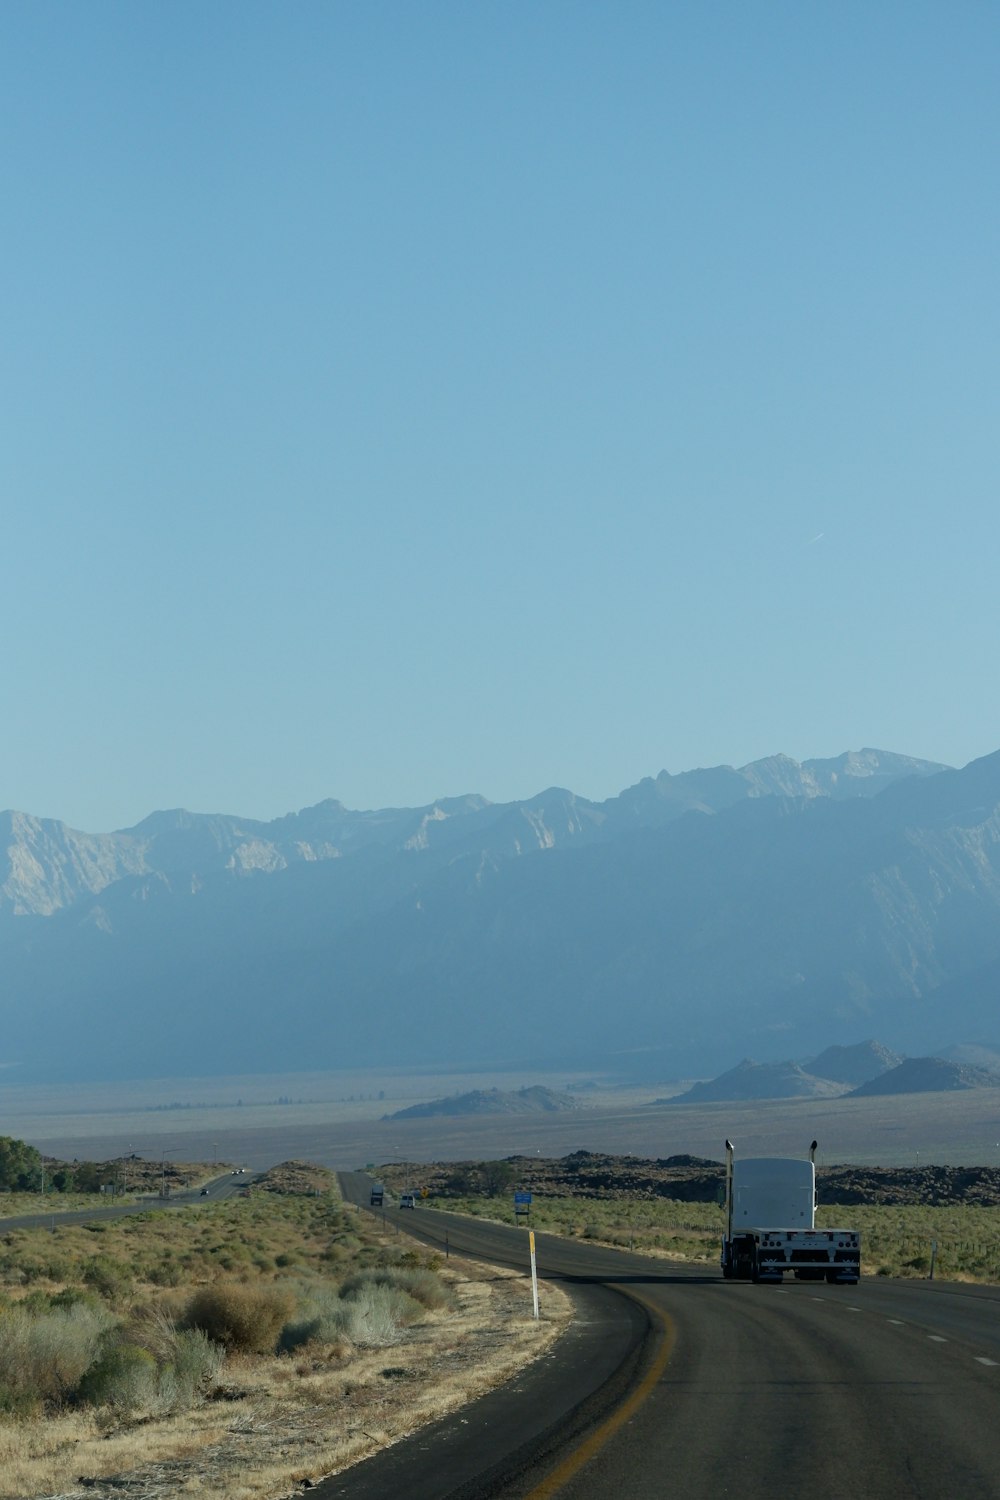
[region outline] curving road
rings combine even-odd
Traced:
[[[792,1282],[780,1288],[722,1281],[721,1276],[538,1234],[539,1274],[562,1281],[581,1310],[572,1334],[510,1386],[317,1488],[318,1499],[379,1500],[392,1493],[410,1500],[550,1500],[606,1500],[611,1495],[636,1500],[797,1497],[851,1500],[1000,1500],[1000,1288],[871,1279],[851,1288]],[[526,1235],[516,1230],[433,1211],[389,1209],[385,1222],[437,1247],[526,1267]],[[341,1175],[345,1198],[367,1204],[367,1180],[360,1174]]]

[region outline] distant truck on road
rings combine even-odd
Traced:
[[[380,1183],[373,1183],[371,1188],[370,1199],[370,1206],[375,1207],[384,1207],[384,1185]]]
[[[722,1245],[721,1266],[724,1279],[748,1279],[754,1282],[780,1282],[786,1270],[801,1280],[825,1280],[833,1284],[856,1284],[860,1275],[860,1233],[853,1229],[816,1229],[815,1155],[818,1143],[813,1140],[807,1159],[751,1158],[736,1162],[733,1144],[726,1140],[726,1227]]]

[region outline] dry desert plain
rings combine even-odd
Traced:
[[[721,1160],[727,1136],[743,1155],[796,1154],[817,1138],[820,1163],[1000,1165],[1000,1088],[863,1099],[788,1100],[684,1106],[661,1101],[687,1086],[676,1081],[640,1086],[562,1073],[381,1072],[316,1072],[276,1076],[210,1077],[67,1085],[7,1084],[0,1089],[0,1134],[24,1139],[52,1158],[105,1160],[133,1153],[148,1159],[243,1165],[255,1171],[292,1158],[340,1169],[400,1160],[415,1162],[492,1159],[520,1155],[562,1156],[578,1150],[659,1158],[683,1152]],[[535,1084],[574,1091],[580,1106],[567,1112],[396,1120],[386,1117],[413,1104],[477,1089],[511,1090]]]

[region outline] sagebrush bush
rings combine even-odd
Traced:
[[[90,1258],[83,1267],[82,1276],[85,1285],[92,1288],[108,1301],[117,1302],[124,1298],[131,1286],[131,1273],[126,1265],[110,1256],[101,1255]]]
[[[150,1412],[159,1408],[159,1371],[155,1357],[149,1350],[131,1343],[114,1343],[104,1351],[81,1378],[77,1393],[82,1402],[96,1406],[109,1406],[126,1413]]]
[[[328,1345],[340,1342],[345,1337],[350,1315],[333,1285],[319,1285],[300,1290],[294,1314],[281,1331],[279,1346],[280,1352],[290,1352],[309,1343]]]
[[[451,1299],[447,1286],[432,1270],[396,1265],[369,1269],[347,1278],[341,1286],[341,1297],[348,1296],[366,1284],[394,1288],[406,1293],[429,1311],[447,1306]]]
[[[99,1356],[103,1340],[114,1321],[107,1311],[79,1302],[67,1308],[59,1307],[35,1314],[15,1306],[0,1315],[0,1385],[14,1405],[25,1395],[34,1401],[60,1404],[75,1390],[84,1374]]]
[[[176,1381],[178,1400],[186,1405],[191,1403],[202,1393],[217,1381],[225,1356],[221,1346],[212,1342],[201,1329],[178,1329],[176,1336],[176,1347],[170,1367]]]
[[[419,1302],[400,1286],[392,1282],[389,1273],[378,1271],[351,1278],[341,1289],[340,1297],[345,1310],[344,1334],[353,1342],[364,1347],[379,1347],[398,1342],[401,1329],[422,1320],[425,1310]]]
[[[232,1282],[219,1282],[196,1293],[189,1303],[184,1320],[186,1327],[200,1330],[211,1340],[227,1349],[251,1353],[269,1353],[276,1349],[281,1329],[294,1312],[295,1300],[290,1290],[270,1285],[255,1285]]]
[[[78,1399],[97,1406],[108,1406],[132,1413],[159,1414],[187,1407],[218,1377],[225,1351],[199,1329],[180,1329],[164,1309],[155,1305],[140,1311],[128,1325],[122,1324],[107,1337],[102,1354],[84,1374],[77,1391]]]

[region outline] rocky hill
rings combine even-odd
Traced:
[[[540,1086],[529,1086],[516,1091],[502,1091],[498,1089],[476,1090],[408,1107],[383,1117],[396,1120],[445,1116],[502,1115],[560,1112],[577,1108],[579,1103],[572,1095]]]
[[[831,1046],[804,1067],[793,1061],[764,1064],[747,1059],[713,1079],[695,1083],[687,1091],[656,1102],[674,1104],[800,1098],[832,1098],[848,1093],[852,1085],[874,1079],[899,1065],[901,1058],[877,1041],[867,1041],[850,1046]]]
[[[987,1070],[937,1057],[912,1057],[906,1059],[896,1067],[861,1085],[852,1091],[852,1097],[860,1097],[989,1088],[1000,1088],[1000,1076]]]
[[[713,1080],[696,1083],[686,1091],[660,1103],[680,1104],[738,1100],[836,1097],[848,1091],[844,1084],[806,1072],[800,1065],[790,1061],[767,1064],[756,1063],[750,1059],[745,1060]]]
[[[898,1066],[903,1060],[900,1056],[877,1041],[870,1040],[850,1046],[838,1045],[829,1047],[806,1065],[807,1073],[851,1086],[857,1086],[877,1077]]]

